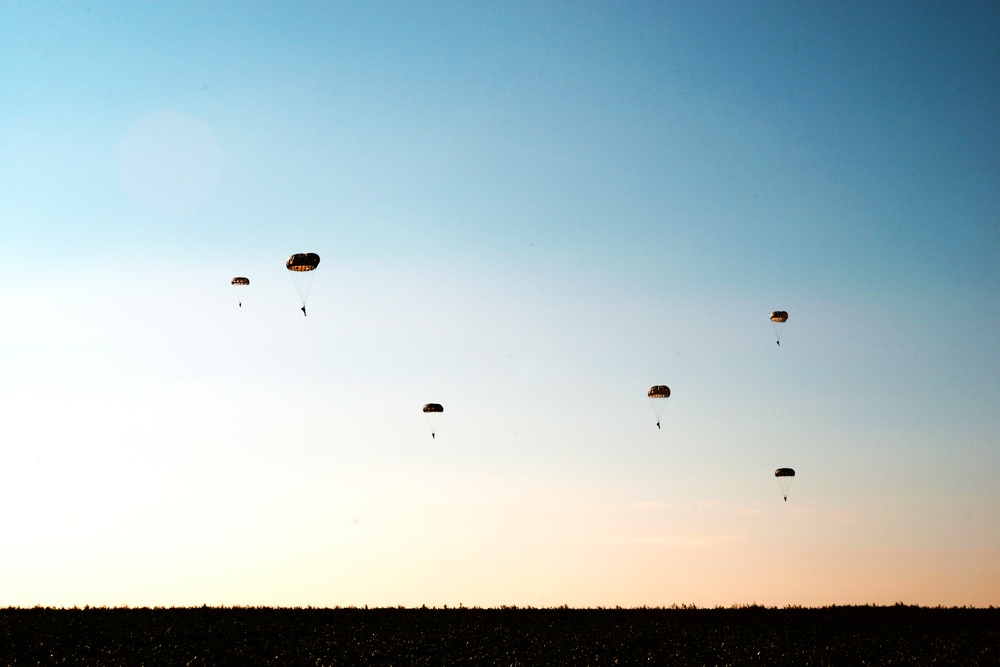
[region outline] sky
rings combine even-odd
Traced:
[[[596,606],[908,604],[1000,605],[1000,10],[996,3],[488,2],[10,2],[0,5],[0,525],[0,606]],[[304,315],[284,260],[300,251],[320,254]],[[672,388],[659,430],[646,390],[658,383]],[[445,406],[434,438],[420,408],[431,401]],[[797,470],[785,502],[773,471],[780,466]],[[789,312],[778,346],[769,313]],[[231,277],[251,280],[239,306]]]

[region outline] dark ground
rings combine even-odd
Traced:
[[[895,607],[844,607],[775,609],[754,606],[731,609],[395,609],[166,608],[0,609],[0,664],[9,665],[509,665],[1000,665],[1000,609]]]

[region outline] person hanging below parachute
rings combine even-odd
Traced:
[[[773,311],[770,315],[770,321],[772,322],[776,337],[776,342],[779,347],[780,345],[780,338],[783,327],[788,318],[788,313],[785,311]]]
[[[443,406],[436,403],[428,403],[423,406],[422,410],[426,417],[431,430],[432,439],[436,438],[436,428],[441,416],[443,412]]]
[[[788,468],[777,468],[774,474],[777,479],[782,490],[785,502],[787,502],[787,497],[791,482],[795,475],[794,469]]]
[[[666,403],[666,399],[670,397],[671,393],[669,387],[662,385],[656,385],[649,388],[647,393],[657,419],[656,425],[659,430],[661,427],[661,419]]]
[[[250,284],[249,278],[244,277],[235,277],[231,279],[231,283],[237,292],[239,308],[242,306],[242,299],[246,289]]]
[[[320,258],[318,254],[314,253],[297,253],[290,256],[286,262],[286,267],[291,273],[292,278],[302,303],[301,310],[306,317],[306,303],[308,295],[312,282],[313,272],[320,263]]]

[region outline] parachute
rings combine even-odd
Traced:
[[[650,388],[647,393],[657,420],[656,424],[658,429],[662,428],[660,423],[666,403],[666,399],[670,397],[671,393],[669,387],[662,385],[655,385]]]
[[[231,284],[233,285],[238,297],[238,304],[240,308],[242,305],[242,299],[245,293],[246,289],[250,284],[249,278],[243,277],[235,277],[231,279]]]
[[[777,468],[774,474],[782,490],[784,499],[787,503],[787,497],[790,485],[795,475],[795,471],[790,468]]]
[[[770,316],[770,321],[771,321],[775,332],[777,345],[780,346],[780,336],[785,323],[788,319],[788,313],[785,311],[773,311]]]
[[[432,438],[436,438],[436,431],[437,425],[444,410],[442,405],[435,403],[428,403],[423,406],[422,410],[426,417],[431,430]]]
[[[305,317],[306,311],[305,306],[312,282],[313,276],[312,272],[316,269],[320,262],[320,258],[318,254],[314,253],[297,253],[290,256],[286,262],[286,267],[291,273],[292,279],[301,301],[302,305],[301,309]]]

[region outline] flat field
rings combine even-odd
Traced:
[[[754,606],[726,609],[684,609],[386,608],[87,608],[83,609],[11,608],[0,610],[0,665],[15,665],[569,665],[1000,665],[1000,609],[928,608],[898,605],[779,609]]]

